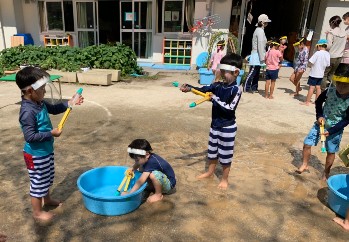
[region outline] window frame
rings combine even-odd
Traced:
[[[161,29],[163,34],[168,34],[183,33],[184,25],[184,16],[185,0],[163,0],[162,3],[162,29]],[[164,31],[165,23],[164,19],[165,17],[165,8],[166,2],[182,2],[182,10],[181,17],[182,15],[181,24],[181,31],[173,32],[166,32]]]
[[[39,2],[43,2],[44,4],[44,15],[43,13],[45,20],[45,30],[42,30],[41,28],[41,32],[46,33],[65,33],[65,24],[64,13],[64,9],[63,4],[64,0],[39,0]],[[49,27],[48,19],[47,4],[49,2],[53,3],[51,2],[61,3],[61,7],[62,23],[63,29],[61,30],[50,30]],[[41,18],[40,14],[39,13],[39,18]],[[40,21],[42,20],[40,19],[39,19]],[[38,8],[39,10],[39,5]]]

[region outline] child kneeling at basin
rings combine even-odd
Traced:
[[[130,191],[122,193],[123,195],[135,192],[146,182],[148,183],[148,188],[154,191],[154,194],[148,197],[147,201],[151,203],[162,200],[164,194],[171,194],[174,190],[176,184],[176,180],[174,171],[170,164],[165,160],[156,154],[152,153],[152,148],[150,144],[147,140],[143,139],[137,139],[132,141],[127,150],[131,158],[134,159],[135,163],[132,168],[133,171],[139,170],[142,174]]]

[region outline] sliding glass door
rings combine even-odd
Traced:
[[[127,0],[121,0],[120,3],[120,39],[122,43],[128,46],[134,50],[138,58],[150,58],[152,54],[152,28],[153,22],[152,14],[153,2],[150,0],[133,0],[135,1]]]
[[[99,41],[98,40],[98,31],[97,12],[98,2],[95,0],[76,0],[74,5],[75,11],[75,28],[77,32],[77,39],[79,47],[85,47],[93,45],[98,45]]]

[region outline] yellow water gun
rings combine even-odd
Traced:
[[[128,190],[129,184],[132,178],[133,180],[134,176],[134,172],[131,169],[127,169],[124,174],[125,174],[125,175],[122,181],[117,190],[116,195],[117,196],[119,196],[121,193],[121,191],[123,188],[124,185],[124,192],[126,192]]]
[[[212,92],[208,92],[204,93],[193,88],[191,88],[191,92],[197,95],[199,95],[203,97],[203,98],[191,103],[189,106],[191,108],[195,107],[200,104],[206,101],[210,101],[211,100],[211,96]],[[177,82],[173,82],[172,84],[173,86],[178,87],[179,85],[179,83]]]
[[[321,151],[322,153],[326,153],[326,147],[325,145],[326,137],[323,133],[325,132],[324,125],[324,120],[321,120],[320,128],[321,146]]]
[[[72,99],[71,105],[69,105],[62,118],[58,125],[58,129],[61,130],[62,130],[65,123],[72,109],[72,107],[76,102],[79,96],[81,96],[83,89],[84,88],[79,88],[75,95],[73,101]]]

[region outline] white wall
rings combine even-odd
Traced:
[[[0,8],[1,24],[4,35],[3,38],[0,38],[0,42],[1,42],[0,46],[2,46],[6,48],[11,47],[11,36],[12,36],[17,33],[16,19],[15,16],[13,0],[0,0]]]
[[[42,45],[43,43],[44,42],[40,40],[40,21],[39,17],[38,4],[38,2],[25,4],[23,0],[22,2],[23,11],[24,31],[26,33],[30,33],[34,41],[35,46],[36,45]]]

